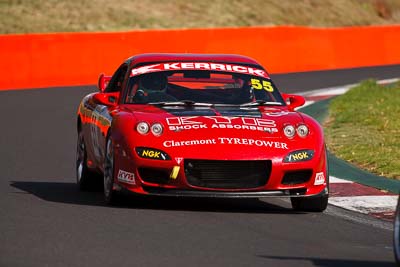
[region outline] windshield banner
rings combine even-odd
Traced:
[[[174,62],[170,63],[162,63],[143,66],[136,68],[132,69],[130,77],[135,76],[142,74],[154,72],[180,70],[207,70],[212,71],[231,72],[258,76],[266,78],[269,78],[268,74],[264,70],[246,66],[229,64],[218,63],[196,62]]]

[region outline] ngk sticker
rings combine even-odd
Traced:
[[[131,77],[134,76],[146,73],[162,71],[175,70],[209,70],[216,71],[231,72],[240,73],[258,76],[266,78],[269,78],[268,74],[264,70],[246,66],[230,64],[215,63],[199,62],[173,62],[171,63],[163,63],[144,66],[132,69],[131,73]]]

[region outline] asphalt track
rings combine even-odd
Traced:
[[[10,91],[0,92],[0,110],[2,119],[0,141],[0,266],[222,266],[319,266],[323,267],[340,266],[394,266],[391,235],[391,224],[330,206],[326,212],[321,214],[293,212],[287,200],[269,199],[263,201],[180,199],[157,198],[141,199],[128,198],[126,203],[118,207],[104,207],[101,192],[82,193],[76,190],[74,167],[76,139],[75,114],[78,103],[83,96],[96,89],[92,86]],[[400,65],[382,67],[280,75],[273,75],[277,83],[286,93],[352,83],[370,77],[382,79],[400,76]]]

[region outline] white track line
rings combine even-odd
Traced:
[[[393,79],[389,79],[379,80],[376,82],[379,84],[386,84],[395,83],[400,81],[400,78],[391,78]]]
[[[398,196],[354,196],[350,197],[333,197],[329,198],[329,203],[349,210],[360,212],[365,214],[374,213],[391,212],[395,210],[397,204]]]
[[[296,93],[298,94],[306,97],[315,96],[333,96],[340,95],[345,93],[351,88],[358,85],[360,83],[356,83],[352,84],[346,84],[348,85],[329,87],[303,92]],[[377,84],[383,85],[386,84],[395,83],[400,81],[400,78],[393,78],[391,79],[387,79],[379,80],[378,79]]]
[[[329,176],[329,183],[353,183],[352,181],[341,179],[334,176]]]
[[[366,214],[375,213],[395,212],[397,204],[398,196],[388,195],[381,195],[379,196],[358,196],[336,197],[329,197],[329,204],[357,212]],[[348,84],[348,85],[324,88],[305,92],[297,93],[305,97],[326,96],[333,96],[340,95],[345,93],[351,88],[359,84]],[[347,180],[332,176],[330,176],[329,182],[334,184],[337,183],[346,183],[351,187],[353,182]],[[394,79],[390,79],[380,80],[376,83],[382,85],[398,82],[400,81],[399,77]],[[303,107],[313,104],[316,101],[307,101]]]

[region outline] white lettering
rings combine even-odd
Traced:
[[[212,120],[216,123],[225,123],[227,124],[232,122],[232,120],[237,118],[239,117],[235,117],[219,116],[206,116],[203,118],[207,118]]]
[[[256,140],[255,143],[256,146],[262,146],[263,145],[263,141],[261,140]]]
[[[195,69],[202,69],[209,70],[210,68],[210,67],[209,63],[195,63],[194,66]]]
[[[240,66],[235,65],[235,66],[232,67],[233,71],[237,72],[246,73],[248,71],[246,67]]]
[[[259,77],[269,78],[268,74],[264,70],[255,68],[238,65],[234,65],[218,63],[196,62],[170,62],[172,63],[156,64],[146,66],[142,66],[137,68],[132,69],[131,76],[134,76],[146,73],[158,71],[177,70],[195,69],[200,70],[205,70],[226,71],[231,72],[244,73],[252,75],[261,76]]]
[[[242,120],[243,124],[248,125],[257,125],[256,118],[247,118],[243,117]]]
[[[153,69],[156,67],[160,66],[160,64],[153,64],[155,65],[150,65],[137,68],[133,69],[132,68],[131,75],[133,76],[150,72],[159,71],[161,70],[159,69]]]
[[[166,122],[169,126],[168,128],[172,131],[176,131],[196,129],[207,129],[208,121],[206,120],[210,120],[214,123],[210,127],[214,129],[218,128],[221,129],[229,129],[244,130],[259,131],[271,133],[277,133],[278,129],[276,128],[276,124],[274,120],[257,118],[241,117],[217,116],[193,116],[189,117],[172,117],[166,118]]]
[[[174,141],[164,141],[163,144],[164,147],[171,147],[172,146],[172,142]]]
[[[224,64],[219,64],[211,63],[210,65],[212,70],[218,70],[225,71],[226,69]]]
[[[237,138],[219,137],[216,139],[200,139],[180,141],[174,141],[172,140],[164,141],[163,144],[164,147],[176,147],[185,146],[208,145],[213,145],[217,144],[228,145],[241,145],[252,146],[265,147],[270,148],[283,149],[287,150],[288,148],[286,143],[280,142],[269,141],[252,139],[242,138]]]
[[[275,121],[267,119],[257,119],[257,123],[259,126],[266,127],[276,127]]]
[[[194,65],[194,63],[181,63],[182,70],[183,69],[191,69],[195,68]]]
[[[165,70],[174,69],[182,69],[179,67],[179,63],[167,63],[163,65]]]

